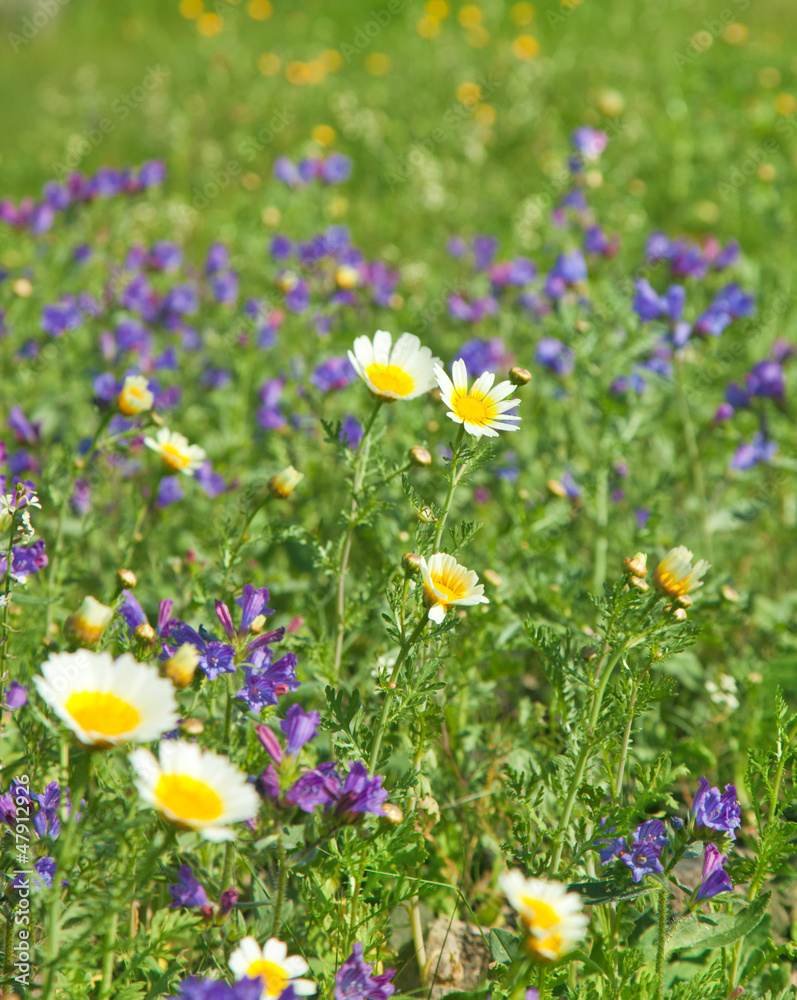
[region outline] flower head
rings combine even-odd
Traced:
[[[181,826],[198,831],[205,839],[216,842],[234,839],[234,831],[224,824],[253,819],[257,812],[258,802],[254,788],[228,758],[202,749],[196,744],[183,741],[168,741],[161,744],[159,761],[147,750],[140,748],[131,754],[129,759],[137,775],[136,785],[143,800],[158,810],[164,817]]]
[[[153,407],[154,395],[149,388],[148,379],[142,375],[128,375],[125,380],[117,399],[117,405],[121,413],[126,416],[134,416],[147,411]]]
[[[238,946],[230,956],[229,965],[237,979],[250,978],[260,978],[262,986],[262,999],[280,997],[289,986],[297,996],[310,996],[316,992],[316,985],[307,979],[297,978],[310,969],[307,962],[299,956],[287,956],[287,944],[271,937],[262,948],[253,936],[247,936],[240,941]]]
[[[334,995],[336,1000],[385,1000],[396,992],[396,987],[390,980],[396,972],[393,968],[377,976],[372,975],[373,967],[363,961],[363,948],[361,943],[355,942],[352,948],[352,953],[336,973]]]
[[[292,466],[288,466],[276,475],[272,476],[268,483],[269,492],[274,496],[281,499],[286,499],[291,495],[298,484],[304,478],[304,474],[299,472]]]
[[[191,476],[202,464],[206,457],[205,451],[197,445],[190,445],[187,439],[182,435],[162,426],[157,432],[155,438],[145,437],[144,444],[161,455],[165,464],[170,468]]]
[[[178,884],[167,886],[173,901],[168,905],[173,908],[183,907],[190,908],[200,908],[209,907],[209,902],[206,891],[196,878],[188,865],[181,865],[178,875]]]
[[[68,618],[66,623],[67,631],[84,645],[92,646],[97,644],[113,616],[113,609],[96,600],[93,596],[88,595],[84,599],[80,607],[76,613]]]
[[[704,845],[704,853],[702,877],[701,883],[695,898],[699,900],[711,898],[723,892],[733,891],[733,885],[729,876],[723,867],[728,855],[723,854],[714,843],[709,842]]]
[[[125,654],[114,661],[109,652],[95,653],[83,648],[73,653],[53,654],[42,666],[42,675],[34,678],[38,693],[84,745],[107,747],[125,742],[150,742],[177,725],[176,705],[171,685],[168,681],[160,677],[156,668],[136,661],[130,654]]]
[[[440,360],[433,357],[430,349],[421,345],[419,338],[411,333],[403,333],[393,345],[391,333],[378,330],[372,340],[366,335],[357,338],[348,356],[352,365],[374,396],[384,401],[406,400],[415,398],[431,390],[435,385],[434,367]]]
[[[441,623],[450,607],[457,605],[469,606],[490,602],[484,595],[484,586],[478,583],[478,575],[461,565],[451,556],[443,553],[436,553],[427,560],[421,556],[420,567],[424,583],[424,591],[425,601],[429,607],[429,617],[433,622]]]
[[[702,578],[711,566],[706,560],[700,560],[692,566],[693,553],[684,546],[679,546],[670,550],[663,560],[658,565],[654,574],[654,583],[661,592],[672,598],[684,597],[702,586]]]
[[[513,431],[518,430],[519,415],[506,412],[519,404],[519,399],[507,399],[516,388],[509,380],[494,386],[495,376],[493,372],[486,372],[476,379],[469,390],[465,362],[459,359],[452,366],[453,382],[439,365],[435,366],[434,373],[442,394],[442,400],[449,409],[448,416],[457,423],[462,424],[467,432],[476,437],[486,436],[497,437],[500,430]]]
[[[588,919],[582,912],[582,901],[577,893],[567,892],[566,887],[560,882],[525,878],[519,870],[505,872],[499,879],[499,883],[511,906],[519,913],[522,925],[528,934],[526,946],[533,955],[542,960],[555,961],[571,951],[585,934]]]
[[[703,827],[703,832],[717,831],[734,837],[736,828],[740,826],[741,810],[737,798],[736,787],[732,784],[726,785],[723,794],[718,788],[711,786],[706,777],[702,776],[699,781],[698,790],[693,800],[691,814],[692,824],[696,831]]]

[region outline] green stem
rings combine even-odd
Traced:
[[[6,928],[4,950],[3,975],[3,984],[10,981],[12,965],[14,916],[10,913],[5,914],[6,924]]]
[[[279,938],[280,934],[281,919],[288,873],[282,830],[278,829],[278,861],[279,865],[278,884],[271,934],[271,936]]]
[[[114,946],[116,938],[118,919],[118,914],[115,910],[108,922],[103,947],[102,980],[97,1000],[108,1000],[111,994],[114,962]]]
[[[438,553],[444,529],[448,516],[456,487],[467,467],[464,462],[458,473],[456,467],[465,431],[464,425],[460,425],[450,461],[449,468],[449,486],[442,512],[438,520],[434,536],[433,551]]]
[[[234,841],[228,841],[225,847],[225,851],[220,890],[223,894],[229,887],[230,880],[233,870],[233,866],[235,849],[235,845]]]
[[[674,360],[674,369],[679,409],[683,427],[688,456],[691,464],[693,483],[698,496],[701,518],[701,527],[705,552],[708,560],[713,562],[711,534],[708,521],[708,509],[705,482],[696,434],[684,388],[683,377],[683,362],[675,351]]]
[[[233,691],[233,674],[226,674],[226,700],[224,726],[224,739],[223,746],[226,752],[229,748],[231,731],[231,725],[233,701],[234,696]]]
[[[379,721],[369,762],[369,771],[373,774],[377,763],[383,737],[389,714],[390,708],[395,691],[396,680],[401,667],[410,651],[420,637],[427,623],[425,614],[419,621],[410,637],[402,644],[390,677],[381,715]]]
[[[578,791],[583,780],[595,728],[599,717],[603,699],[610,678],[615,666],[627,648],[627,640],[610,656],[606,649],[600,669],[598,684],[593,697],[586,737],[578,758],[575,770],[569,786],[561,818],[556,831],[556,840],[549,873],[552,878],[558,870],[564,847],[564,834],[569,824]]]
[[[54,987],[57,967],[61,895],[60,889],[62,878],[69,867],[80,805],[89,781],[91,765],[91,752],[84,749],[75,762],[75,774],[70,784],[70,812],[65,831],[59,841],[59,846],[56,856],[56,867],[53,875],[47,917],[47,933],[46,956],[47,971],[41,1000],[48,1000]]]
[[[5,668],[7,660],[10,637],[8,627],[8,618],[10,603],[11,576],[13,557],[13,544],[16,526],[16,512],[11,515],[11,522],[6,557],[7,562],[5,576],[2,627],[2,636],[0,636],[0,676]]]
[[[271,495],[267,495],[245,518],[239,537],[229,553],[221,586],[222,593],[226,593],[230,575],[235,564],[241,548],[245,540],[247,531],[257,513],[261,510]]]
[[[334,678],[338,676],[341,664],[345,631],[345,583],[347,570],[356,524],[355,515],[358,504],[357,497],[365,477],[370,446],[370,435],[384,401],[377,398],[371,414],[365,425],[355,460],[353,479],[352,496],[349,523],[344,541],[338,572],[338,584],[336,606],[336,627],[335,648],[332,672]]]
[[[606,576],[608,548],[608,469],[602,465],[597,474],[596,495],[596,523],[597,529],[595,543],[593,582],[593,593],[602,594]]]
[[[657,956],[656,961],[657,993],[657,1000],[664,1000],[664,973],[667,933],[668,899],[668,890],[664,888],[659,892],[658,923]]]
[[[625,766],[627,758],[631,730],[633,722],[635,705],[640,687],[646,675],[649,668],[649,663],[635,683],[628,708],[628,716],[622,742],[620,759],[618,768],[617,783],[617,798],[621,798]]]

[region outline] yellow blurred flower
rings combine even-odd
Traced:
[[[723,39],[730,44],[737,45],[743,44],[749,36],[749,30],[746,25],[739,22],[734,22],[727,25],[723,32]]]
[[[528,24],[533,20],[535,13],[535,9],[531,3],[525,2],[519,2],[514,4],[510,10],[510,18],[514,24],[520,26]]]
[[[523,60],[527,60],[535,58],[539,54],[540,48],[539,43],[535,37],[530,35],[524,34],[515,39],[512,45],[512,51],[516,58]]]
[[[293,61],[285,68],[285,75],[288,82],[294,85],[305,85],[308,81],[307,67],[305,63],[298,61]]]
[[[258,21],[264,21],[271,17],[273,10],[272,3],[267,0],[250,0],[247,6],[247,11],[250,17]]]
[[[481,89],[479,85],[475,83],[466,81],[462,83],[457,87],[456,94],[457,100],[461,103],[467,106],[472,106],[478,103],[481,98]]]
[[[450,9],[447,0],[428,0],[425,4],[425,11],[428,16],[441,20],[448,16]]]
[[[784,116],[788,116],[794,114],[797,109],[797,99],[792,95],[788,93],[780,93],[775,99],[774,106],[777,113]]]
[[[365,60],[365,67],[367,72],[373,75],[380,76],[385,75],[389,70],[391,65],[391,61],[389,57],[382,53],[370,53]]]
[[[179,7],[179,11],[182,16],[187,19],[193,20],[197,18],[203,13],[204,9],[203,0],[181,0]]]
[[[223,23],[222,19],[218,14],[212,13],[204,13],[197,19],[197,29],[204,37],[213,37],[219,34],[223,29]]]
[[[460,8],[457,17],[459,24],[466,28],[474,28],[481,24],[482,18],[482,13],[479,7],[474,4],[467,4]]]
[[[440,33],[440,22],[436,17],[426,16],[417,21],[416,30],[419,35],[426,39],[433,39]]]
[[[494,126],[496,119],[496,111],[490,104],[480,104],[474,111],[474,118],[479,125],[488,128]]]
[[[322,52],[319,58],[320,61],[328,73],[334,72],[342,66],[343,60],[341,55],[336,49],[327,49]]]
[[[306,83],[313,85],[320,83],[324,80],[327,74],[324,64],[320,60],[316,59],[305,64],[306,74]]]
[[[270,76],[276,76],[280,72],[282,65],[282,61],[279,56],[273,53],[264,53],[258,58],[257,65],[258,69],[263,75]]]
[[[333,144],[336,138],[336,131],[330,126],[325,124],[321,124],[314,127],[311,134],[313,139],[322,146],[329,146]]]

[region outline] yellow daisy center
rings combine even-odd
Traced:
[[[678,597],[686,595],[692,587],[692,583],[694,574],[690,574],[685,577],[678,577],[666,570],[657,569],[656,574],[656,581],[661,590],[668,595],[672,597]]]
[[[462,420],[467,423],[478,426],[487,426],[496,418],[495,404],[488,398],[477,394],[469,393],[465,394],[455,393],[452,399],[452,408],[455,414]]]
[[[126,387],[120,394],[118,398],[118,405],[119,409],[123,415],[134,415],[140,412],[142,408],[147,408],[148,404],[147,395],[149,390],[135,385]]]
[[[252,978],[260,976],[265,984],[267,995],[272,996],[278,996],[287,988],[288,978],[283,968],[275,963],[262,959],[250,964],[247,970],[247,977]]]
[[[439,575],[431,574],[433,586],[438,593],[443,595],[443,600],[447,603],[461,599],[466,596],[468,588],[461,578],[454,579],[447,575]],[[441,599],[435,595],[431,595],[437,602]]]
[[[131,731],[138,725],[140,718],[138,710],[127,702],[112,694],[96,692],[79,692],[71,695],[65,704],[65,708],[82,729],[89,733],[94,732],[109,736],[114,736]]]
[[[173,469],[180,470],[186,467],[190,464],[191,459],[172,444],[166,444],[162,446],[162,452],[165,462]]]
[[[186,775],[169,774],[161,776],[155,790],[155,797],[160,803],[180,819],[194,821],[200,820],[205,821],[217,819],[223,811],[223,804],[219,795],[209,785]]]
[[[537,939],[532,935],[528,938],[526,944],[529,951],[538,956],[538,958],[550,960],[550,952],[561,957],[562,939],[561,935],[555,934],[541,940]]]
[[[402,397],[413,391],[415,383],[412,377],[398,366],[373,363],[366,368],[366,374],[370,382],[378,392],[389,392]]]
[[[526,896],[521,896],[521,900],[524,905],[533,911],[533,920],[523,914],[523,919],[527,926],[545,930],[560,922],[560,918],[554,909],[548,904],[542,901]]]

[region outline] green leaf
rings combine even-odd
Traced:
[[[620,900],[636,898],[653,891],[658,891],[658,886],[647,887],[643,884],[619,886],[609,880],[597,880],[571,884],[567,890],[579,893],[587,905],[595,905]]]
[[[705,950],[729,946],[753,931],[765,916],[771,893],[767,892],[754,902],[735,914],[729,915],[725,914],[711,915],[693,913],[677,924],[668,938],[667,945],[667,952],[688,948],[698,948]]]
[[[519,942],[516,933],[506,928],[490,928],[489,943],[493,960],[501,964],[507,964],[511,962],[515,955],[519,946]]]

